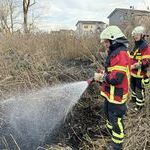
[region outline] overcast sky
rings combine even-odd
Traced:
[[[150,0],[36,0],[37,3],[33,6],[31,11],[37,19],[36,20],[37,24],[40,29],[48,30],[53,29],[58,29],[62,28],[75,29],[75,24],[76,24],[78,20],[93,20],[108,22],[107,16],[116,8],[128,8],[133,5],[135,9],[146,9],[147,6],[150,6]]]

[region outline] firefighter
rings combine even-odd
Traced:
[[[104,110],[106,117],[106,127],[110,130],[112,134],[111,135],[112,142],[108,145],[107,149],[110,150],[120,150],[122,149],[122,145],[124,138],[124,130],[123,117],[125,114],[127,109],[126,104],[126,102],[128,98],[129,89],[130,73],[130,59],[128,49],[128,42],[125,36],[120,29],[116,26],[109,26],[100,34],[100,38],[104,46],[108,52],[108,55],[105,62],[105,69],[104,73],[95,73],[94,77],[95,81],[99,81],[101,80],[103,81],[101,87],[101,94],[104,98],[105,99],[104,104]]]
[[[150,46],[146,40],[145,41],[146,33],[145,28],[142,26],[138,26],[134,28],[132,32],[132,36],[134,40],[134,47],[132,51],[130,52],[131,60],[131,87],[132,91],[131,100],[136,103],[135,111],[136,109],[136,111],[141,109],[144,106],[145,102],[145,96],[144,92],[145,90],[144,86],[148,85],[149,83],[149,79],[147,75],[147,70],[150,64],[149,62],[150,56]]]

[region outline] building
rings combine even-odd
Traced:
[[[109,25],[117,25],[119,26],[124,25],[128,25],[126,24],[133,22],[134,24],[135,20],[137,23],[138,21],[140,25],[141,24],[145,22],[145,20],[149,20],[150,18],[150,11],[142,10],[135,10],[134,7],[131,7],[131,9],[127,9],[117,8],[108,16],[109,21]]]
[[[76,27],[76,33],[79,35],[92,35],[98,33],[100,33],[106,26],[106,24],[104,22],[100,21],[78,21],[76,25],[77,29]]]

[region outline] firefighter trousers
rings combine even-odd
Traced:
[[[132,92],[131,97],[132,100],[135,101],[137,107],[143,107],[145,103],[145,89],[142,83],[142,78],[136,78],[132,76],[131,77],[131,82],[130,83]]]
[[[126,104],[115,104],[108,102],[110,101],[105,100],[104,105],[104,111],[106,118],[106,127],[113,132],[111,132],[112,134],[112,142],[114,146],[114,148],[119,150],[121,149],[124,138],[124,128],[123,117],[125,114],[127,110]]]

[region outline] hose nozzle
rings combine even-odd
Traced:
[[[87,80],[88,85],[92,84],[93,81],[94,83],[94,78],[93,77]]]

